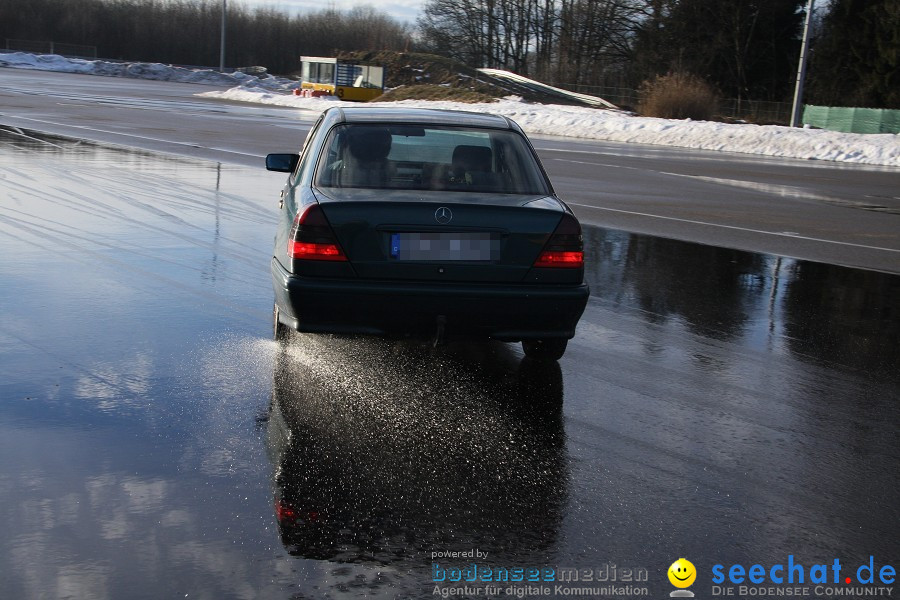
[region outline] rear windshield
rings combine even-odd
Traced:
[[[386,126],[367,124],[350,124],[336,127],[330,134],[317,167],[316,183],[319,187],[469,191],[473,192],[539,195],[545,195],[549,192],[545,179],[528,145],[520,134],[510,131],[444,126]]]

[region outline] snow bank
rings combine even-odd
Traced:
[[[444,101],[424,101],[410,100],[386,103],[367,103],[366,106],[401,106],[489,112],[508,116],[529,133],[599,140],[670,146],[717,151],[723,151],[802,159],[849,162],[861,164],[900,166],[900,136],[893,134],[852,134],[820,130],[683,120],[674,120],[632,116],[621,112],[571,106],[530,104],[514,96],[491,103],[470,104]],[[202,96],[291,107],[310,110],[323,110],[334,102],[342,102],[334,98],[304,98],[272,92],[262,92],[240,86],[226,91],[206,92]]]
[[[116,62],[68,58],[57,55],[37,55],[19,52],[0,54],[0,66],[16,68],[97,75],[190,83],[205,85],[228,86],[240,85],[250,89],[265,89],[278,90],[283,93],[299,85],[294,81],[282,78],[268,77],[261,78],[240,72],[224,73],[209,69],[179,67],[157,63],[125,62]]]
[[[512,97],[492,103],[470,104],[441,101],[405,101],[393,103],[368,103],[368,105],[424,107],[497,113],[508,116],[520,124],[528,133],[744,153],[783,157],[900,167],[900,136],[893,134],[852,134],[775,126],[742,125],[635,117],[620,112],[582,107],[530,104]],[[303,98],[290,94],[299,85],[295,81],[273,77],[258,77],[238,72],[227,74],[208,69],[194,69],[151,63],[120,63],[97,60],[68,59],[57,55],[0,54],[0,66],[171,81],[233,87],[226,91],[214,91],[198,94],[202,96],[321,111],[332,103],[341,101],[336,98]]]

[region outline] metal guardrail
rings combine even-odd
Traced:
[[[49,41],[19,40],[6,38],[5,50],[8,52],[24,52],[38,54],[55,54],[68,57],[83,58],[95,60],[97,57],[97,46],[81,45]]]

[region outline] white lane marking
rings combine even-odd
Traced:
[[[896,214],[900,214],[900,209],[893,208],[870,202],[864,202],[857,200],[853,200],[817,193],[810,190],[795,186],[772,184],[742,180],[720,178],[707,176],[685,174],[659,171],[660,174],[693,179],[700,181],[754,191],[769,195],[773,195],[791,199],[821,201],[836,206]]]
[[[555,161],[562,162],[594,166],[608,167],[618,169],[630,170],[647,171],[651,170],[644,167],[636,167],[630,166],[596,162],[581,161],[569,159],[554,158]]]
[[[187,142],[181,142],[146,136],[102,129],[85,126],[62,123],[47,120],[16,116],[12,118],[76,129],[109,134],[114,135],[181,146],[198,149],[203,149],[258,158],[261,155],[237,151],[200,145]]]
[[[657,174],[690,179],[713,184],[729,186],[790,199],[822,202],[839,207],[866,210],[873,212],[889,214],[900,214],[900,208],[896,208],[885,206],[881,203],[851,200],[820,194],[800,187],[747,181],[661,171],[655,171]],[[556,161],[620,169],[637,170],[646,172],[651,170],[644,168],[555,158]],[[870,195],[865,197],[876,198]]]
[[[693,220],[652,214],[576,203],[566,201],[568,205],[613,212],[653,218],[664,220],[714,227],[773,236],[839,245],[865,249],[878,250],[887,252],[900,253],[900,249],[887,248],[830,240],[799,235],[792,232],[774,232],[741,227]]]
[[[794,168],[829,169],[886,172],[896,172],[896,167],[883,165],[836,161],[821,159],[808,159],[745,153],[730,151],[720,151],[673,146],[654,145],[607,140],[580,138],[571,138],[570,143],[591,143],[627,146],[633,145],[639,147],[640,151],[626,148],[623,152],[557,148],[546,147],[535,145],[535,149],[540,152],[552,152],[606,156],[612,156],[618,158],[645,158],[651,160],[657,157],[649,154],[668,155],[681,151],[682,155],[677,158],[688,159],[692,162],[728,162],[773,163]],[[558,158],[552,159],[565,162],[580,162]],[[637,168],[615,165],[602,165],[620,168]],[[598,164],[590,161],[581,164]],[[639,170],[651,170],[645,168]]]
[[[805,198],[816,200],[833,201],[839,201],[840,199],[813,193],[800,187],[754,182],[743,180],[729,179],[698,175],[694,175],[662,171],[658,171],[659,174],[691,179],[716,184],[723,185],[756,191],[769,195],[800,199]]]

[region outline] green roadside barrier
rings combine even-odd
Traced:
[[[805,105],[802,120],[803,124],[824,129],[842,132],[863,133],[900,133],[900,110],[835,107],[826,107]]]

